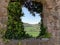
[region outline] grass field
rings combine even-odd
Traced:
[[[39,34],[39,28],[35,27],[37,28],[33,27],[25,27],[26,34],[27,32],[28,34],[34,36],[32,37],[37,37]]]

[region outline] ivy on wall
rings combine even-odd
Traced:
[[[10,39],[21,39],[29,37],[28,34],[25,34],[23,23],[24,22],[22,22],[20,17],[23,16],[21,8],[21,5],[19,1],[14,1],[16,2],[9,2],[8,9],[8,23],[7,27],[8,25],[7,30],[5,34],[5,38]]]

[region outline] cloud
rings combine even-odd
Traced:
[[[22,11],[24,14],[24,16],[22,18],[21,16],[22,22],[32,24],[36,24],[40,22],[41,18],[39,15],[41,15],[36,13],[34,14],[37,16],[33,17],[35,16],[32,16],[32,13],[31,15],[27,8],[23,7],[22,6]]]

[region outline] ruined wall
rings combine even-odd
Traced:
[[[53,42],[54,45],[60,45],[60,0],[46,0],[44,2],[41,3],[43,4],[43,21],[45,26],[47,26],[47,31],[53,35],[51,36],[51,42],[48,43],[52,43]],[[7,6],[8,6],[8,2],[9,2],[9,0],[0,0],[0,29],[3,29],[6,28],[6,23],[8,19],[8,16],[7,16]],[[38,0],[35,1],[38,1]],[[39,0],[39,1],[41,1]],[[44,45],[45,45],[45,44]],[[48,44],[47,44],[48,45]]]
[[[51,38],[52,40],[50,41],[53,41],[54,45],[60,45],[60,0],[38,0],[42,2],[43,6],[43,22],[46,27],[47,27],[47,31],[52,34]],[[37,2],[39,1],[37,0],[36,0]]]
[[[6,30],[7,18],[8,18],[7,15],[7,8],[9,0],[0,0],[0,29],[4,30],[5,28]]]
[[[47,31],[51,33],[52,35],[52,42],[54,39],[54,43],[53,41],[54,45],[60,45],[60,0],[46,0],[46,4],[45,2],[43,9],[45,10],[43,10],[44,20],[43,18],[44,22],[44,23],[47,27]]]

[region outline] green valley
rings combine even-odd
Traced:
[[[40,32],[40,28],[39,24],[32,24],[24,23],[24,29],[26,32],[27,33],[30,35],[34,36],[32,37],[37,37],[38,36]]]

